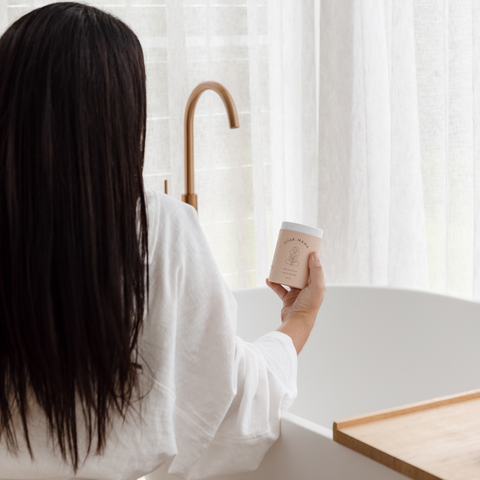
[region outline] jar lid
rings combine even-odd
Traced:
[[[321,238],[323,237],[323,230],[305,225],[297,223],[291,222],[282,222],[281,230],[289,230],[314,236]]]

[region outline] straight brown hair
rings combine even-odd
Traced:
[[[76,3],[56,3],[33,11],[16,21],[0,39],[0,441],[4,441],[11,453],[19,450],[17,433],[23,433],[30,456],[34,457],[29,435],[29,406],[34,400],[44,412],[51,436],[55,439],[64,461],[71,463],[75,473],[79,467],[78,422],[83,421],[86,426],[89,453],[95,439],[95,453],[103,452],[113,414],[125,418],[138,382],[138,340],[148,299],[148,262],[147,221],[142,174],[145,148],[146,114],[145,66],[141,46],[133,31],[118,19],[96,8]],[[18,418],[23,432],[14,431]]]

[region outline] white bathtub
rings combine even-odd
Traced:
[[[480,303],[431,293],[383,287],[329,286],[314,330],[299,358],[298,397],[290,411],[283,415],[280,438],[269,451],[257,471],[214,478],[225,480],[399,480],[407,478],[332,441],[332,421],[354,415],[474,389],[480,388]],[[281,302],[267,287],[234,291],[239,307],[238,334],[246,340],[251,341],[279,326]],[[164,467],[147,476],[147,480],[172,480],[177,477],[166,474]]]

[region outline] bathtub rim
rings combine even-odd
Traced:
[[[340,289],[354,288],[361,290],[396,291],[423,294],[435,297],[441,297],[445,298],[465,301],[476,305],[480,305],[480,299],[476,299],[472,297],[462,296],[428,290],[424,289],[408,287],[383,285],[346,284],[330,284],[326,283],[327,293],[329,288]],[[272,290],[267,286],[262,286],[244,288],[234,289],[230,290],[234,293],[239,292],[239,293],[257,290]]]

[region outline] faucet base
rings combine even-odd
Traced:
[[[193,206],[197,211],[198,213],[197,200],[197,195],[195,194],[183,194],[182,197],[182,201],[188,204]]]

